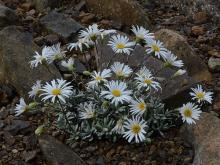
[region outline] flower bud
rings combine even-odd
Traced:
[[[35,131],[35,135],[40,136],[44,131],[44,125],[42,125],[38,127]]]
[[[91,72],[87,71],[83,71],[83,74],[86,76],[90,76],[91,74]]]
[[[37,102],[32,102],[27,106],[31,109],[35,108],[38,104]]]
[[[180,69],[172,76],[175,77],[180,76],[186,73],[186,70]]]

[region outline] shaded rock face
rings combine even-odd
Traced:
[[[47,15],[41,18],[40,23],[44,26],[46,30],[57,34],[65,39],[67,39],[75,34],[81,29],[83,28],[80,24],[73,19],[65,16],[64,14],[56,12],[57,11],[52,11]]]
[[[85,162],[75,153],[68,147],[60,142],[54,138],[50,136],[44,135],[46,136],[41,136],[39,139],[39,144],[44,156],[49,164],[54,165],[85,165]]]
[[[148,17],[144,11],[139,5],[138,3],[133,0],[86,0],[86,4],[88,9],[93,13],[97,14],[100,17],[113,20],[124,25],[130,26],[132,25],[136,25],[136,24],[145,26],[145,27],[149,28],[150,24],[149,18]]]
[[[39,48],[33,43],[32,39],[33,39],[31,34],[23,31],[21,28],[14,26],[9,26],[0,31],[0,80],[6,83],[8,83],[15,87],[20,95],[28,98],[26,94],[30,91],[31,87],[36,80],[48,81],[54,78],[42,65],[32,70],[29,63],[33,58],[34,50],[39,50]],[[61,76],[54,68],[50,68],[57,78]]]
[[[186,15],[193,16],[195,12],[198,12],[203,11],[207,13],[213,18],[213,22],[215,22],[217,26],[220,22],[220,0],[161,0],[161,2],[165,2],[173,5],[177,7]]]
[[[192,145],[193,145],[195,152],[195,156],[194,160],[193,165],[218,165],[220,161],[220,119],[216,116],[214,114],[208,113],[202,113],[201,118],[197,123],[196,125],[186,125],[181,129],[182,133],[185,140]]]
[[[158,92],[157,95],[165,102],[167,106],[171,108],[175,108],[181,106],[184,101],[188,101],[190,100],[189,95],[188,93],[190,88],[194,86],[199,82],[193,78],[186,75],[178,77],[177,77],[171,80],[170,79],[161,83],[163,91]],[[139,67],[144,64],[144,66],[145,66],[153,72],[153,74],[156,73],[163,68],[163,63],[159,60],[153,57],[151,57],[147,58],[147,55],[144,48],[138,45],[135,49],[134,53],[130,56],[129,57],[128,64],[134,68]],[[103,43],[104,44],[99,44],[98,48],[99,56],[98,54],[99,62],[99,68],[105,68],[110,61],[115,62],[117,61],[126,63],[125,62],[127,61],[127,56],[123,55],[115,55],[110,46],[106,45],[109,39],[107,37]],[[177,71],[175,70],[167,68],[165,69],[164,69],[156,75],[156,77],[169,78]],[[145,61],[144,63],[142,62]]]
[[[61,1],[62,0],[27,0],[27,2],[30,2],[37,10],[42,12],[43,11],[48,8],[52,9],[58,7],[60,5]]]
[[[211,79],[211,75],[209,71],[208,72],[208,68],[201,58],[196,54],[187,42],[185,38],[176,32],[171,30],[165,29],[161,29],[155,33],[157,39],[163,42],[166,48],[170,50],[178,57],[183,60],[185,66],[188,72],[189,76],[191,76],[199,80],[204,81],[210,81]]]
[[[16,24],[16,22],[17,24],[19,20],[17,15],[16,15],[15,11],[5,6],[1,5],[0,6],[0,29],[2,29],[7,26]]]

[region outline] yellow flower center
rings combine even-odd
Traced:
[[[123,43],[118,43],[116,46],[117,49],[124,49],[125,48],[125,44]]]
[[[53,95],[57,96],[61,94],[61,90],[57,88],[52,90],[52,95]]]
[[[98,38],[97,37],[96,34],[91,34],[90,37],[91,40],[94,41]]]
[[[196,95],[197,98],[200,99],[204,99],[205,94],[202,92],[198,92]]]
[[[160,47],[159,47],[155,44],[154,44],[151,46],[154,52],[159,52],[160,51]]]
[[[152,84],[152,80],[150,79],[146,79],[145,78],[144,83],[148,85]]]
[[[131,129],[131,130],[134,134],[138,134],[140,132],[141,128],[139,124],[134,124]]]
[[[98,76],[94,79],[97,81],[101,81],[103,78],[100,76]]]
[[[122,77],[120,76],[124,76],[123,72],[121,70],[117,70],[119,71],[116,71],[116,75]]]
[[[112,95],[116,97],[120,97],[121,95],[121,91],[119,89],[116,89],[112,90]]]
[[[138,104],[138,109],[142,111],[144,111],[146,106],[147,105],[143,102]]]
[[[184,116],[187,117],[191,117],[192,115],[192,110],[190,109],[185,109],[184,112]]]

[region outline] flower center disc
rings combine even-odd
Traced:
[[[133,130],[131,131],[135,134],[138,134],[139,133],[141,129],[140,125],[136,124],[134,124],[131,129]]]
[[[186,109],[184,112],[184,116],[187,117],[191,117],[192,115],[192,111],[190,109]]]
[[[139,103],[138,106],[138,107],[141,111],[145,110],[146,105],[144,104],[146,103],[141,102],[143,103]]]
[[[119,89],[116,89],[112,90],[112,95],[116,97],[120,97],[121,95],[121,91]]]
[[[101,76],[97,76],[95,79],[95,80],[100,81],[102,80],[102,77]]]
[[[116,75],[120,77],[122,77],[124,75],[122,71],[121,70],[117,70],[119,71],[116,71]]]
[[[153,44],[152,47],[152,48],[154,52],[159,52],[160,50],[160,49],[157,45]]]
[[[196,94],[197,98],[199,99],[203,99],[204,97],[204,93],[202,92],[200,92]]]
[[[121,43],[118,43],[116,46],[117,49],[121,49],[125,48],[125,44]]]
[[[152,84],[152,80],[150,79],[146,79],[145,78],[144,83],[148,85]]]
[[[53,95],[57,96],[61,94],[61,90],[57,88],[52,90],[52,95]]]

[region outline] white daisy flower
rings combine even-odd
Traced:
[[[83,38],[94,41],[99,37],[104,30],[105,29],[99,29],[97,24],[94,24],[90,26],[84,30],[82,30],[78,33],[81,33],[79,34],[79,38]]]
[[[198,106],[190,102],[186,104],[184,104],[180,109],[179,107],[179,111],[182,117],[183,122],[187,122],[189,124],[193,124],[193,123],[195,124],[196,123],[195,120],[198,120],[200,116],[200,115],[202,112]]]
[[[147,105],[143,99],[138,99],[136,100],[132,100],[131,103],[130,108],[131,106],[131,110],[130,110],[133,115],[143,115],[144,113],[144,111],[145,113],[147,109]]]
[[[49,48],[49,52],[50,52],[47,56],[49,63],[51,63],[55,60],[59,60],[64,58],[65,56],[66,51],[62,51],[61,47],[61,43],[58,43],[50,47],[47,48]]]
[[[147,138],[145,137],[146,131],[144,130],[148,127],[146,122],[142,119],[140,117],[136,116],[135,118],[133,117],[132,119],[128,119],[125,123],[124,128],[125,126],[125,131],[123,137],[125,137],[128,141],[129,143],[134,139],[136,143],[138,143],[143,141]]]
[[[183,75],[186,73],[186,70],[182,69],[180,69],[175,73],[174,73],[173,77],[175,77]]]
[[[116,33],[116,30],[110,29],[112,30],[105,30],[101,32],[101,37],[102,39],[107,35]]]
[[[211,92],[205,92],[202,87],[203,86],[199,85],[195,88],[191,88],[191,90],[194,92],[190,92],[190,94],[193,98],[193,99],[198,101],[198,103],[201,103],[206,101],[211,104],[213,99],[212,97],[213,93]]]
[[[28,111],[29,107],[28,106],[25,102],[23,98],[20,98],[20,100],[19,104],[16,104],[15,111],[15,116],[18,116],[27,111]]]
[[[41,81],[39,80],[37,80],[35,84],[31,87],[32,90],[28,93],[30,98],[33,98],[39,95],[40,93],[40,91],[42,87]]]
[[[130,48],[135,45],[134,42],[129,42],[129,40],[127,36],[123,36],[118,34],[119,35],[115,35],[111,37],[109,42],[108,45],[111,46],[111,47],[115,53],[126,53],[124,54],[130,55],[130,54],[133,49],[134,48]]]
[[[94,71],[91,75],[92,79],[93,80],[88,83],[88,87],[94,88],[96,86],[100,83],[103,82],[107,82],[107,78],[111,77],[112,73],[111,75],[111,70],[109,69],[105,69],[101,72],[98,72]]]
[[[153,75],[152,74],[152,72],[144,66],[145,67],[143,67],[138,71],[136,75],[141,76]]]
[[[44,64],[43,63],[48,61],[47,57],[51,54],[49,47],[45,46],[42,50],[42,54],[41,55],[37,52],[35,52],[35,56],[34,57],[35,59],[31,61],[30,62],[31,68],[35,68],[36,67],[40,64]]]
[[[125,130],[124,127],[124,120],[123,119],[119,119],[116,124],[114,128],[113,127],[112,132],[114,132],[118,134],[123,134]]]
[[[117,81],[110,81],[112,82],[108,82],[105,86],[109,89],[107,91],[103,91],[101,92],[101,96],[105,96],[103,97],[109,100],[111,100],[111,103],[116,105],[114,106],[116,106],[120,103],[123,104],[125,102],[130,102],[132,98],[131,97],[132,92],[131,90],[127,90],[127,84],[123,82]]]
[[[53,104],[58,98],[59,102],[60,100],[65,103],[65,98],[67,98],[71,96],[73,87],[71,85],[70,87],[70,82],[65,81],[67,80],[59,79],[55,79],[57,80],[52,80],[51,83],[49,83],[47,82],[45,86],[42,87],[42,89],[43,93],[39,96],[43,96],[42,100],[44,101],[51,100]]]
[[[80,119],[87,119],[94,118],[96,114],[96,105],[91,102],[86,103],[88,102],[84,103],[82,103],[80,104],[78,109],[79,111],[79,115]]]
[[[164,58],[165,64],[165,66],[170,67],[172,66],[180,68],[184,66],[182,65],[184,65],[182,60],[177,60],[177,56],[176,56],[170,51],[168,51],[165,60]]]
[[[165,59],[166,59],[167,51],[166,47],[165,49],[162,42],[158,41],[153,41],[149,43],[148,44],[148,45],[146,49],[146,52],[149,54],[154,53],[154,55],[160,59],[161,57]]]
[[[113,62],[115,63],[111,66],[111,70],[115,73],[117,77],[129,77],[132,72],[133,72],[131,68],[127,65],[126,65],[123,63],[117,62]]]
[[[71,51],[72,51],[72,49],[78,50],[78,49],[82,52],[84,47],[87,48],[89,48],[91,44],[92,41],[90,41],[84,38],[79,39],[76,43],[70,43],[67,48]]]
[[[146,73],[141,75],[137,74],[136,73],[137,77],[134,78],[138,81],[137,82],[138,86],[137,86],[140,91],[141,88],[145,88],[146,90],[150,90],[152,88],[156,90],[157,91],[159,89],[161,89],[161,87],[159,83],[153,80],[156,78],[151,75],[153,74],[147,74],[147,71]]]
[[[74,59],[73,58],[69,58],[68,61],[63,61],[62,60],[61,65],[71,71],[73,71],[75,69],[74,66]]]
[[[153,33],[149,33],[148,29],[147,31],[143,26],[132,26],[132,29],[131,29],[134,34],[135,34],[136,38],[136,42],[142,42],[146,40],[147,40],[147,43],[150,39],[151,41],[155,38]]]

